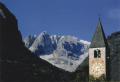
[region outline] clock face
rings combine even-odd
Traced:
[[[94,77],[98,78],[99,77],[105,73],[105,69],[104,64],[99,62],[95,62],[91,67],[91,71],[94,76]]]

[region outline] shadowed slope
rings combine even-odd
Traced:
[[[17,21],[14,15],[1,3],[0,4],[0,82],[67,82],[69,78],[70,81],[69,74],[69,73],[55,67],[46,62],[41,59],[38,58],[34,55],[25,47],[24,46],[24,42],[23,44],[22,39],[20,31],[18,30],[18,26]]]
[[[111,68],[110,66],[111,70],[110,73],[110,77],[111,81],[113,81],[120,82],[120,30],[119,32],[115,32],[111,34],[108,38],[108,42],[110,47],[110,60],[111,58],[110,64]]]

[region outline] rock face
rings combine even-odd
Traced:
[[[120,81],[120,32],[114,32],[116,33],[112,33],[108,38],[108,41],[110,49],[110,53],[111,63],[110,61],[111,65],[110,63],[111,68],[110,77],[112,81]]]
[[[51,54],[52,53],[54,49],[52,45],[52,42],[49,35],[45,32],[42,33],[37,37],[33,43],[30,48],[31,51],[37,55],[41,55],[42,53],[42,55],[47,54]]]
[[[32,45],[36,38],[36,35],[32,36],[33,35],[29,35],[28,37],[24,39],[25,46],[28,48],[30,48],[31,44]]]
[[[22,43],[22,39],[20,31],[18,30],[18,26],[17,21],[14,15],[1,3],[0,4],[0,82],[78,82],[78,80],[83,80],[81,81],[86,82],[86,79],[83,79],[85,73],[89,73],[85,70],[81,72],[81,70],[73,73],[70,73],[55,67],[43,60],[39,58],[32,53],[25,47],[23,41]],[[83,75],[80,73],[84,73]],[[77,75],[78,74],[80,75]],[[80,77],[82,78],[79,78]]]
[[[77,38],[73,36],[64,36],[54,35],[50,35],[46,32],[41,32],[43,33],[39,33],[41,34],[37,36],[36,37],[35,39],[32,35],[31,37],[29,36],[26,38],[25,38],[24,42],[26,47],[30,49],[29,50],[36,54],[37,56],[46,55],[53,54],[54,52],[60,56],[62,55],[66,55],[74,57],[78,58],[76,57],[78,57],[86,51],[87,51],[88,48],[90,44],[90,42],[86,41],[87,42],[86,44],[84,40],[82,40],[82,41]]]
[[[85,52],[83,51],[86,50],[84,44],[80,42],[77,38],[70,36],[64,36],[62,37],[61,37],[57,45],[57,49],[58,53],[57,54],[61,55],[65,55],[62,53],[66,53],[65,56],[67,54],[68,56],[72,56],[76,57],[74,56],[78,57]],[[88,45],[87,43],[86,45]]]
[[[72,72],[76,71],[76,69],[84,60],[88,55],[88,51],[87,53],[90,43],[90,42],[84,40],[80,40],[76,37],[68,35],[64,36],[63,34],[63,36],[57,35],[50,35],[46,32],[44,32],[40,33],[37,37],[36,35],[36,39],[32,38],[32,35],[30,39],[30,36],[26,37],[28,38],[25,38],[24,42],[26,47],[30,49],[29,50],[39,57],[45,60],[55,66],[59,68],[63,69],[67,71]],[[29,44],[29,48],[28,46]]]

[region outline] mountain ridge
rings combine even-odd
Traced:
[[[41,32],[37,37],[36,35],[36,39],[33,38],[31,41],[31,37],[35,37],[34,36],[34,35],[30,37],[28,36],[27,40],[24,39],[25,45],[28,49],[39,57],[53,65],[59,68],[63,69],[67,71],[72,72],[76,71],[77,67],[83,62],[88,55],[88,50],[90,43],[90,42],[84,40],[80,40],[76,37],[75,36],[65,35],[66,36],[62,35],[63,36],[57,35],[50,35],[45,31]],[[30,44],[28,43],[33,42],[31,45],[32,46],[27,47],[26,43]],[[28,39],[29,37],[29,41]]]

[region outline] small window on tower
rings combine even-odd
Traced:
[[[101,52],[102,51],[98,50],[98,58],[101,58]]]
[[[97,58],[97,52],[98,51],[94,50],[94,58]]]
[[[97,50],[94,50],[94,58],[100,58],[101,56],[101,52],[98,48]]]

